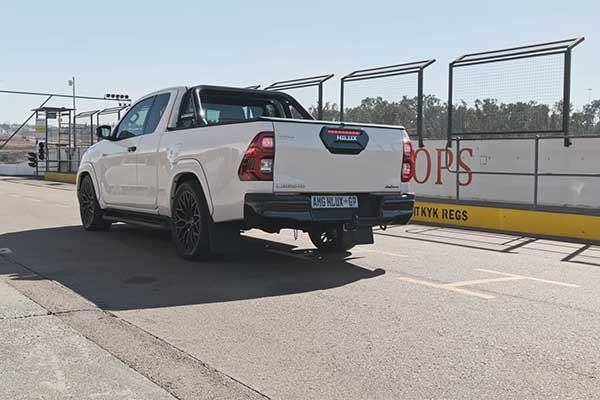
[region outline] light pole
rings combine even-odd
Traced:
[[[76,103],[76,97],[75,90],[76,92],[75,85],[75,77],[72,77],[68,82],[69,86],[73,87],[72,88],[73,104],[73,112],[75,115]]]
[[[75,117],[76,111],[75,77],[74,76],[68,81],[68,85],[72,87],[72,96],[73,94],[72,100],[73,104],[72,117],[70,118],[71,126],[71,134],[73,139],[72,143],[74,147],[69,149],[69,165],[68,170],[71,171],[72,163],[72,158],[75,153],[75,149],[77,148],[76,137],[76,127],[75,125],[76,121]]]

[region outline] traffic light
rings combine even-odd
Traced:
[[[45,143],[43,142],[41,142],[37,145],[39,146],[38,153],[38,158],[40,161],[45,160]]]
[[[126,101],[129,100],[129,96],[125,94],[118,94],[108,93],[106,94],[105,95],[105,99],[124,100]]]
[[[38,165],[38,161],[37,156],[35,152],[29,152],[28,155],[28,161],[29,159],[28,165],[33,168],[36,168]]]

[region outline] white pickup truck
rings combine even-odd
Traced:
[[[403,127],[317,121],[291,96],[280,92],[207,86],[165,88],[143,97],[132,106],[114,129],[108,126],[98,126],[97,133],[102,140],[88,149],[82,159],[76,179],[82,224],[89,231],[108,230],[114,221],[169,229],[180,255],[188,259],[199,259],[235,248],[242,231],[257,228],[271,233],[288,228],[307,232],[315,246],[322,251],[345,251],[357,244],[373,243],[373,226],[408,223],[413,213],[414,196],[408,188],[414,167],[414,152],[406,131]]]

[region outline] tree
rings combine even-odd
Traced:
[[[551,106],[534,101],[507,103],[500,103],[496,98],[477,99],[470,104],[462,100],[453,105],[453,133],[466,133],[493,134],[501,132],[508,134],[537,133],[547,131],[560,131],[562,127],[562,102],[560,101]],[[350,122],[402,125],[411,133],[416,133],[417,119],[417,97],[410,98],[405,96],[398,101],[389,101],[381,97],[368,97],[363,99],[358,106],[345,108],[344,113],[344,120]],[[423,137],[431,139],[441,139],[447,136],[447,104],[433,94],[423,96]],[[600,134],[600,100],[595,100],[576,111],[571,107],[570,134],[586,135]],[[323,120],[338,121],[340,113],[336,103],[325,102],[323,109]],[[317,108],[313,106],[308,108],[313,116],[317,115]]]

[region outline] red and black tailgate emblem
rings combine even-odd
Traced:
[[[326,148],[333,154],[358,154],[367,147],[369,139],[367,134],[363,129],[359,129],[340,127],[328,127],[326,126],[321,129],[320,137]]]

